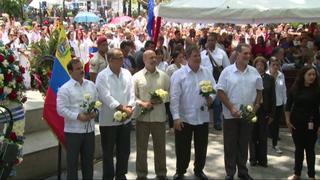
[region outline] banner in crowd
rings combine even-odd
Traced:
[[[67,64],[71,59],[71,53],[69,44],[66,37],[65,31],[62,25],[59,25],[60,32],[59,36],[58,47],[56,53],[56,57],[54,61],[50,82],[46,94],[43,113],[43,117],[51,128],[53,132],[56,136],[61,144],[64,144],[64,121],[63,117],[59,116],[57,112],[56,105],[56,101],[58,88],[62,86],[66,82],[70,79],[67,68]]]

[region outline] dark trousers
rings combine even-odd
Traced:
[[[279,135],[279,128],[280,120],[282,119],[284,111],[283,106],[283,105],[279,106],[276,106],[275,114],[274,119],[270,124],[269,127],[269,132],[271,136],[272,140],[272,144],[273,146],[277,146]]]
[[[251,134],[251,123],[243,119],[225,119],[223,122],[223,126],[224,148],[224,157],[226,174],[229,176],[233,177],[236,171],[236,166],[238,169],[238,175],[244,175],[248,174],[248,170],[246,166],[246,164],[248,156],[248,146]]]
[[[125,125],[115,126],[100,126],[101,137],[101,141],[103,154],[103,179],[108,180],[112,180],[115,176],[117,180],[118,179],[125,179],[125,175],[128,170],[128,161],[130,153],[130,138],[131,126],[131,122]],[[114,148],[116,148],[116,168],[114,168],[114,164],[113,160],[114,154]]]
[[[179,174],[185,174],[188,167],[190,161],[191,151],[191,146],[192,136],[194,136],[195,159],[194,164],[194,171],[195,173],[199,172],[203,172],[202,171],[205,165],[206,159],[208,140],[208,123],[205,123],[201,125],[191,125],[187,123],[183,123],[184,126],[181,131],[175,130],[175,144],[177,161],[176,164],[176,172]]]
[[[214,127],[221,127],[221,119],[222,109],[222,105],[220,99],[217,97],[216,97],[213,103],[213,113],[214,123]]]
[[[295,164],[294,171],[296,175],[300,176],[301,174],[304,158],[304,151],[306,152],[306,156],[308,171],[308,175],[311,179],[315,177],[315,143],[317,139],[317,135],[316,131],[311,130],[307,130],[297,129],[292,131],[292,136],[295,146]]]
[[[262,109],[257,112],[257,118],[258,118],[257,122],[253,124],[251,138],[249,146],[250,152],[250,162],[254,162],[254,163],[258,162],[260,164],[267,165],[267,137],[268,123],[268,119],[264,118],[266,117],[266,113],[264,113]]]
[[[67,161],[67,179],[69,180],[73,180],[78,179],[78,172],[79,156],[80,154],[81,163],[82,179],[84,179],[88,180],[93,179],[93,161],[94,157],[95,141],[95,137],[94,132],[88,133],[69,133],[65,132],[64,134],[65,138],[66,151]]]
[[[170,109],[170,102],[166,102],[168,103],[165,103],[166,112],[168,119],[169,124],[169,128],[173,128],[173,119]]]

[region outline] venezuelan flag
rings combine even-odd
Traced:
[[[47,91],[45,100],[44,104],[43,117],[51,128],[53,132],[57,137],[61,144],[64,144],[64,118],[58,115],[56,108],[56,101],[58,88],[62,86],[66,82],[70,79],[70,75],[68,74],[67,65],[71,58],[71,52],[69,44],[66,37],[65,31],[62,25],[57,26],[60,30],[57,50],[56,53],[56,57],[54,61],[51,77]]]

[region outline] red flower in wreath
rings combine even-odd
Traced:
[[[4,61],[4,58],[1,54],[0,57],[0,63]]]
[[[21,66],[19,66],[19,69],[22,74],[26,73],[25,72],[25,68]]]
[[[17,76],[16,81],[17,83],[21,83],[23,81],[23,77],[21,76]]]
[[[8,73],[4,74],[4,77],[5,81],[10,81],[14,78],[13,77],[12,73]]]
[[[10,100],[15,100],[17,97],[17,93],[14,91],[12,91],[8,96]]]
[[[0,88],[0,95],[4,93],[3,90],[3,88]]]
[[[13,55],[9,55],[8,57],[8,61],[11,63],[15,62],[13,61],[15,60]]]
[[[9,139],[15,142],[16,140],[17,142],[17,136],[15,132],[11,132],[9,135]]]

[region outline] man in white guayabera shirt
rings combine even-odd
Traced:
[[[209,113],[208,108],[212,105],[215,95],[212,94],[206,98],[199,94],[200,90],[200,81],[210,81],[213,88],[215,88],[216,83],[210,70],[200,65],[201,61],[199,48],[195,45],[191,45],[187,47],[186,53],[188,64],[175,71],[171,77],[170,94],[170,107],[174,121],[175,137],[175,144],[177,161],[176,166],[176,173],[172,179],[178,180],[183,179],[184,174],[185,174],[189,164],[191,152],[191,148],[192,136],[194,136],[195,159],[194,166],[194,174],[200,179],[208,179],[206,175],[202,172],[205,165],[207,151],[208,137],[208,133]]]
[[[103,179],[122,179],[126,179],[125,175],[128,170],[128,161],[130,153],[130,141],[131,121],[131,117],[135,103],[135,98],[133,82],[131,74],[127,69],[121,68],[124,57],[120,49],[115,48],[108,50],[107,57],[109,65],[97,75],[96,84],[100,100],[102,104],[101,110],[99,116],[99,120],[101,136],[101,142],[103,153]],[[119,122],[114,120],[114,114],[116,111],[120,111],[126,114],[126,118]],[[116,159],[116,167],[114,167],[113,157],[115,152]],[[116,151],[114,152],[114,147],[116,147]]]
[[[84,72],[82,64],[78,58],[74,58],[68,63],[67,68],[70,75],[71,79],[59,88],[57,95],[57,110],[58,114],[64,117],[64,131],[67,159],[67,179],[78,179],[78,170],[79,154],[81,157],[81,161],[82,179],[93,179],[93,165],[95,141],[94,129],[95,125],[94,120],[96,113],[83,113],[80,105],[85,101],[84,95],[86,94],[90,95],[92,101],[97,100],[98,96],[94,83],[88,80],[84,79]]]
[[[259,108],[261,101],[263,86],[262,78],[256,69],[248,64],[251,56],[251,49],[249,45],[245,44],[240,44],[236,47],[237,58],[235,63],[225,68],[221,74],[217,86],[218,92],[217,94],[223,104],[223,113],[224,117],[223,126],[224,148],[224,153],[226,175],[227,175],[225,179],[232,180],[237,168],[238,168],[238,176],[240,179],[251,180],[246,164],[248,156],[248,145],[251,134],[251,123],[241,117],[240,106],[243,105],[253,105],[253,110],[255,111]]]

